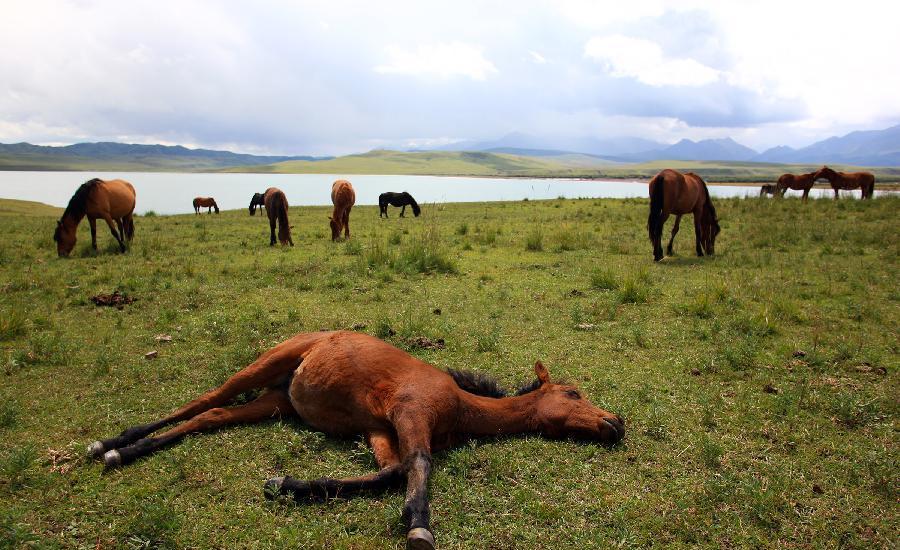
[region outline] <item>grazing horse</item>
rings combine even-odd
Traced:
[[[355,203],[355,192],[350,182],[346,180],[336,180],[333,185],[331,194],[331,198],[334,205],[333,214],[329,217],[333,242],[339,239],[342,229],[346,240],[350,237],[349,224],[349,219],[350,211]]]
[[[762,197],[766,195],[771,195],[776,196],[778,193],[778,188],[777,184],[763,184],[760,189],[759,197]]]
[[[649,185],[650,199],[650,211],[648,219],[649,236],[654,248],[654,261],[660,261],[663,257],[661,238],[664,224],[670,214],[675,214],[676,218],[667,248],[667,255],[673,255],[673,242],[678,230],[682,215],[692,213],[694,218],[697,256],[710,255],[714,255],[714,242],[720,230],[715,209],[711,201],[707,186],[700,176],[690,172],[682,174],[674,170],[664,169],[651,180]]]
[[[254,193],[249,206],[249,213],[251,216],[255,216],[256,207],[265,208],[264,201],[264,193]]]
[[[84,183],[76,190],[57,225],[53,238],[57,245],[57,250],[60,257],[68,256],[76,243],[77,227],[83,217],[87,216],[90,226],[93,250],[97,250],[96,233],[96,220],[101,217],[108,225],[122,252],[126,251],[125,240],[132,241],[134,233],[133,213],[136,202],[136,192],[129,182],[120,179],[106,181],[95,178]]]
[[[814,175],[815,179],[824,178],[829,181],[834,192],[834,199],[837,200],[841,189],[848,190],[859,188],[863,199],[872,199],[874,192],[874,188],[875,178],[873,174],[866,172],[859,172],[851,173],[837,172],[827,166],[823,166]]]
[[[216,213],[219,214],[219,209],[214,198],[210,197],[196,197],[193,201],[193,205],[196,214],[200,214],[200,207],[208,207],[208,215],[214,207]]]
[[[275,235],[276,221],[278,226],[278,240],[283,245],[287,244],[294,245],[291,237],[288,216],[288,203],[285,195],[280,189],[272,187],[267,189],[264,194],[264,204],[268,217],[270,225],[270,246],[274,246],[276,239]]]
[[[380,212],[379,217],[383,216],[387,219],[387,206],[402,207],[400,217],[404,217],[406,205],[410,205],[416,218],[421,214],[421,209],[413,197],[409,193],[405,191],[401,193],[389,192],[383,193],[379,195],[379,204]]]
[[[466,372],[444,372],[370,335],[347,331],[300,333],[268,351],[217,388],[206,393],[158,421],[125,429],[120,436],[90,444],[87,453],[96,458],[102,457],[107,469],[128,464],[192,433],[212,430],[231,424],[257,422],[276,417],[297,416],[311,428],[342,437],[363,433],[381,470],[353,478],[304,480],[280,476],[266,481],[263,490],[268,499],[284,494],[298,501],[320,500],[386,490],[406,482],[407,490],[402,516],[407,529],[407,548],[433,548],[427,487],[432,465],[431,452],[449,448],[472,437],[534,432],[551,438],[573,438],[587,442],[613,444],[625,437],[623,418],[592,405],[575,386],[552,383],[547,369],[539,362],[534,365],[537,380],[508,397],[492,380]],[[254,401],[241,405],[225,408],[239,394],[257,389],[264,390]],[[161,427],[185,421],[154,437],[148,437]]]
[[[807,202],[809,193],[816,180],[815,173],[809,173],[797,175],[788,173],[782,175],[778,178],[776,186],[781,196],[783,197],[787,189],[798,190],[803,190],[802,202]]]

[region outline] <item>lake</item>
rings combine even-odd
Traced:
[[[622,198],[647,196],[647,180],[607,180],[418,176],[298,174],[142,173],[64,172],[30,172],[0,171],[0,198],[37,201],[64,208],[79,184],[94,177],[105,179],[121,178],[133,183],[137,192],[137,212],[141,214],[151,210],[159,214],[193,213],[192,200],[198,196],[214,196],[221,209],[247,208],[252,194],[274,186],[285,192],[291,205],[329,205],[331,185],[335,179],[348,178],[355,187],[358,205],[376,205],[379,194],[386,191],[408,191],[421,203],[501,201],[546,199],[559,197]],[[710,186],[710,193],[716,197],[734,197],[757,196],[759,186]],[[831,189],[814,189],[810,194],[814,197],[831,196]],[[860,197],[857,191],[841,193]],[[790,196],[801,192],[789,191]]]

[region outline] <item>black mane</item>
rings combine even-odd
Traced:
[[[62,217],[71,216],[80,219],[84,216],[86,209],[86,204],[91,192],[96,185],[103,182],[98,178],[93,178],[80,186],[75,192],[65,210]]]
[[[463,370],[448,369],[448,373],[460,389],[472,394],[486,397],[497,398],[509,397],[509,392],[500,386],[496,379],[484,374]],[[519,396],[532,392],[541,386],[540,380],[534,380],[533,382],[526,384],[519,388],[514,395]]]

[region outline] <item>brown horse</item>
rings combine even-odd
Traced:
[[[350,237],[349,224],[349,219],[350,211],[355,203],[355,192],[350,182],[346,180],[336,180],[333,185],[331,194],[331,198],[334,205],[333,214],[329,217],[332,234],[332,240],[335,241],[339,238],[342,229],[346,240]]]
[[[834,199],[837,200],[839,195],[839,190],[861,189],[861,194],[863,199],[871,199],[874,194],[874,188],[875,178],[873,174],[866,172],[859,172],[851,173],[837,172],[827,166],[823,166],[814,175],[815,179],[824,178],[829,181],[834,192]]]
[[[276,240],[275,235],[276,221],[278,226],[278,240],[282,245],[289,244],[293,247],[293,242],[291,237],[288,216],[288,203],[285,195],[280,189],[272,187],[267,189],[264,194],[263,198],[270,225],[270,246],[274,246]]]
[[[684,174],[670,169],[663,169],[649,183],[650,201],[650,211],[648,219],[648,231],[654,250],[654,260],[659,261],[664,257],[661,241],[664,224],[670,214],[675,214],[676,218],[667,248],[667,255],[673,255],[673,241],[679,229],[680,220],[683,215],[692,213],[694,218],[697,256],[710,255],[714,255],[714,242],[720,230],[715,209],[711,201],[707,186],[700,176],[690,172]]]
[[[301,333],[271,349],[217,388],[206,393],[158,421],[126,429],[117,437],[92,443],[87,450],[92,457],[101,457],[108,468],[124,465],[183,438],[187,434],[212,430],[231,424],[256,422],[279,416],[297,416],[311,428],[342,437],[363,433],[374,452],[380,471],[355,478],[303,480],[287,477],[270,479],[264,487],[267,498],[288,495],[299,501],[325,499],[387,489],[406,481],[407,491],[402,516],[408,530],[406,548],[433,548],[427,492],[432,452],[450,447],[471,437],[533,432],[552,438],[572,437],[583,441],[612,444],[621,440],[625,432],[622,418],[591,404],[576,387],[551,382],[547,369],[539,362],[535,364],[536,381],[509,397],[494,382],[472,373],[451,371],[446,373],[374,337],[356,332],[331,332]],[[228,408],[223,407],[240,394],[255,389],[264,390],[253,402]],[[154,437],[147,437],[162,427],[181,421],[185,422]]]
[[[219,214],[219,209],[214,198],[210,197],[196,197],[193,201],[193,205],[196,214],[199,214],[201,207],[208,207],[208,215],[212,210],[214,208],[216,213]]]
[[[97,251],[96,232],[96,219],[101,218],[107,223],[113,236],[119,244],[121,252],[126,252],[125,240],[131,241],[134,234],[133,213],[136,202],[136,192],[129,182],[120,179],[106,181],[94,178],[81,185],[72,197],[57,225],[53,238],[57,245],[57,250],[60,257],[68,256],[76,243],[77,227],[83,217],[87,216],[90,225],[93,249]]]
[[[809,173],[797,175],[788,173],[780,176],[777,181],[777,188],[781,196],[783,197],[787,189],[798,190],[802,190],[803,194],[802,198],[803,202],[807,202],[809,193],[816,180],[815,173]]]

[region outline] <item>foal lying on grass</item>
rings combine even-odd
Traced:
[[[217,388],[192,401],[161,420],[125,430],[117,437],[92,443],[88,448],[89,455],[102,458],[108,468],[127,464],[195,432],[207,431],[230,424],[260,421],[273,417],[296,415],[312,428],[334,435],[348,436],[363,433],[371,446],[380,470],[369,475],[344,479],[327,478],[305,481],[288,477],[271,479],[264,485],[267,498],[288,495],[299,501],[322,499],[390,488],[406,482],[407,490],[402,516],[407,528],[407,548],[434,548],[427,491],[432,451],[448,448],[470,437],[519,433],[537,433],[553,438],[572,437],[592,442],[614,444],[624,437],[623,421],[619,416],[594,406],[573,386],[552,383],[547,369],[539,362],[535,364],[536,382],[509,397],[489,379],[457,370],[446,373],[374,337],[352,331],[302,333],[274,347]],[[222,408],[242,392],[263,388],[260,397],[244,405]],[[156,436],[147,437],[164,426],[181,421],[185,422]]]

